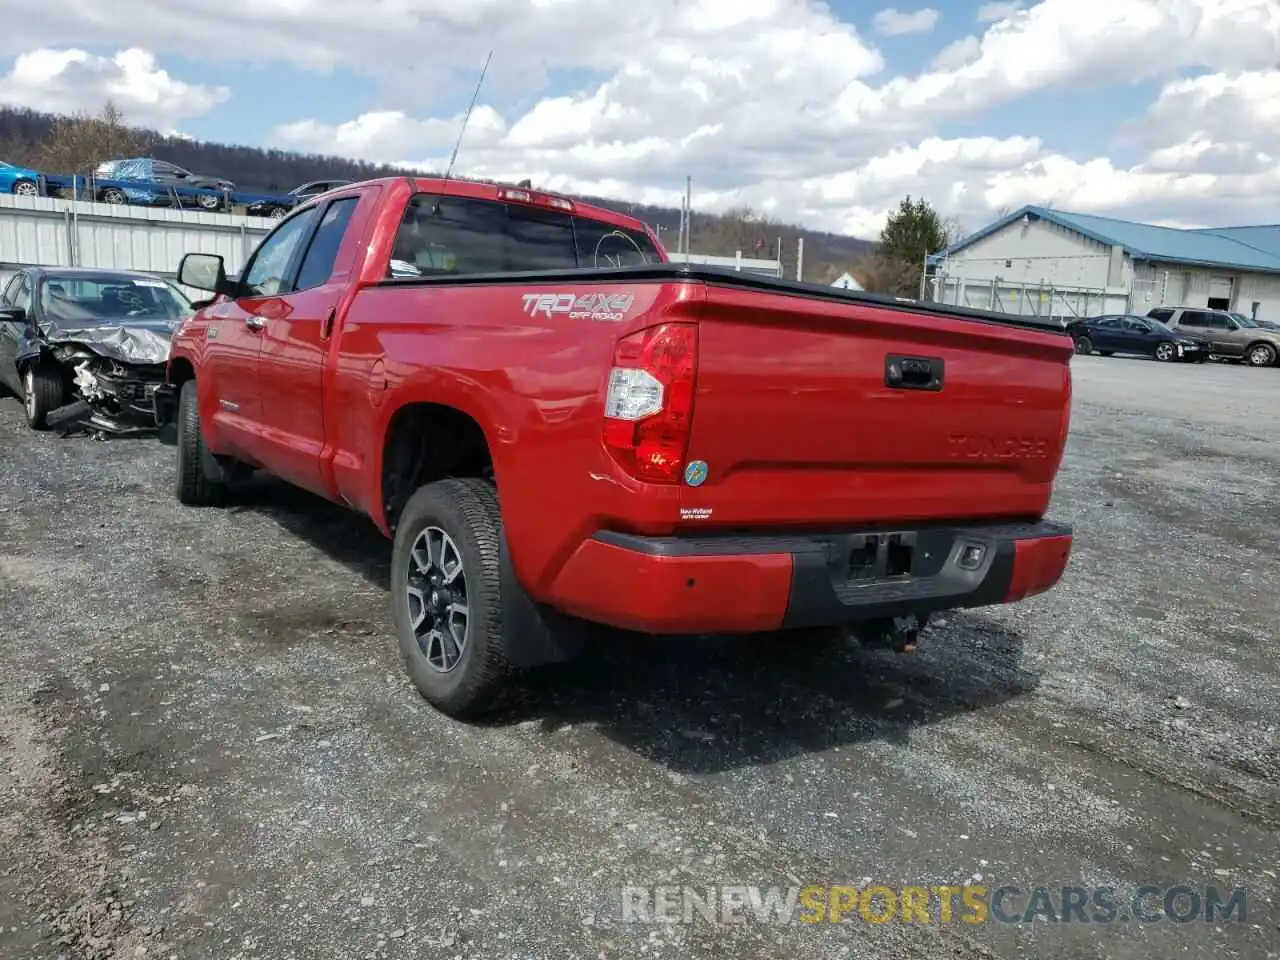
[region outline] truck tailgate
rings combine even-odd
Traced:
[[[1070,404],[1070,339],[1056,334],[875,305],[709,286],[699,317],[697,378],[688,459],[707,463],[705,483],[683,488],[681,515],[699,525],[719,528],[806,527],[941,520],[1040,517],[1047,508],[1066,439]]]

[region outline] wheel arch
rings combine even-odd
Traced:
[[[417,489],[429,483],[446,478],[483,478],[496,483],[492,443],[476,413],[449,403],[410,399],[397,406],[388,418],[377,449],[375,521],[385,533],[393,533],[401,511]]]

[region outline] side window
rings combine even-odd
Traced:
[[[1105,329],[1113,329],[1117,327],[1118,323],[1117,318],[1108,316],[1099,318],[1094,326]]]
[[[338,251],[353,214],[359,201],[359,197],[348,197],[330,203],[316,231],[303,260],[294,289],[303,290],[326,283],[332,274]]]
[[[12,297],[16,293],[21,275],[15,274],[5,285],[1,294],[0,292],[0,306],[9,306],[13,305]]]
[[[272,296],[289,291],[287,273],[300,244],[310,230],[316,216],[316,208],[309,208],[285,221],[261,243],[247,268],[243,280],[245,290],[243,296]]]
[[[1204,327],[1209,325],[1206,321],[1206,316],[1203,312],[1197,311],[1187,310],[1182,312],[1179,321],[1179,325],[1185,326]]]
[[[588,268],[599,268],[641,266],[659,262],[660,258],[655,247],[647,235],[638,231],[625,230],[595,220],[575,218],[575,229],[578,255],[580,266]]]
[[[1166,323],[1172,319],[1173,313],[1172,309],[1154,309],[1148,313],[1148,316],[1152,318]]]
[[[578,264],[572,221],[568,214],[494,201],[419,193],[407,205],[391,255],[390,274],[401,277],[509,272],[576,268]]]

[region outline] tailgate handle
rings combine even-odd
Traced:
[[[893,354],[888,354],[885,359],[885,385],[892,388],[937,391],[942,389],[944,373],[944,360],[940,358],[919,357]]]

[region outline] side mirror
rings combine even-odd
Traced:
[[[0,307],[0,322],[8,322],[21,325],[25,325],[27,320],[26,312],[24,308],[13,306],[8,306],[4,307]]]
[[[178,275],[179,284],[197,289],[211,292],[216,295],[225,294],[234,296],[238,285],[227,277],[223,258],[219,255],[200,253],[190,253],[183,256],[179,266]]]

